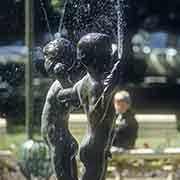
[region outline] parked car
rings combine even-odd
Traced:
[[[143,29],[133,36],[132,40],[133,62],[134,79],[137,81],[133,82],[130,82],[127,88],[131,91],[133,101],[136,112],[141,113],[176,113],[179,117],[180,95],[180,34],[174,32],[158,29],[151,31],[147,31]]]
[[[132,40],[133,50],[134,56],[136,60],[136,62],[139,66],[138,62],[143,65],[144,70],[138,73],[144,73],[141,75],[146,76],[163,76],[169,78],[176,78],[180,77],[180,36],[176,33],[164,31],[158,31],[148,32],[144,30],[141,30],[134,36]]]

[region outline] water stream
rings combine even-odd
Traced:
[[[123,50],[124,33],[124,25],[125,27],[124,18],[124,0],[117,0],[117,34],[118,50],[118,58],[120,59],[122,58]]]
[[[48,30],[50,34],[51,40],[53,40],[53,36],[52,32],[49,21],[46,9],[45,8],[43,0],[40,0],[41,7],[43,12],[44,16],[47,26]]]

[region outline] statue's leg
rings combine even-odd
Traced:
[[[74,157],[71,161],[71,175],[73,178],[73,180],[78,180],[78,170],[76,158]]]
[[[55,151],[51,149],[51,157],[53,170],[56,176],[56,178],[57,180],[61,180],[64,179],[64,169],[62,165],[62,156],[58,154],[60,153],[57,153],[60,151],[56,150]]]
[[[97,147],[98,146],[94,147],[89,144],[91,143],[89,143],[80,148],[80,159],[82,162],[84,166],[84,172],[82,178],[82,180],[103,180],[105,177],[103,172],[106,171],[107,164],[107,160],[105,156],[104,151],[101,145]]]
[[[64,179],[61,180],[78,180],[78,172],[77,168],[76,159],[74,155],[72,159],[72,149],[68,146],[66,146],[66,150],[64,155],[63,160],[64,175]]]
[[[58,154],[53,154],[53,165],[54,171],[56,175],[57,180],[78,180],[77,168],[76,161],[75,159],[72,160],[68,157],[63,157],[61,160]]]
[[[51,155],[52,165],[54,172],[56,175],[56,179],[59,180],[74,180],[72,176],[71,175],[71,154],[68,148],[67,147],[67,143],[69,139],[69,134],[67,134],[67,131],[63,129],[59,129],[55,132],[51,133],[52,134],[48,136],[48,141],[50,145],[50,151]]]
[[[45,142],[48,146],[50,152],[52,164],[53,172],[55,173],[56,177],[57,180],[78,180],[78,173],[76,161],[76,155],[78,151],[78,144],[77,142],[70,133],[68,129],[64,128],[52,129],[54,128],[50,128],[47,130],[43,129],[43,137],[45,141]]]
[[[62,142],[58,140],[62,137],[57,136],[57,133],[53,133],[49,135],[48,136],[47,140],[50,148],[49,148],[51,156],[51,159],[53,171],[55,173],[56,177],[57,180],[61,180],[64,179],[65,174],[64,171],[63,162],[64,146]]]

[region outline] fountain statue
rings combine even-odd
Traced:
[[[50,76],[55,76],[56,79],[49,89],[44,106],[42,114],[42,122],[41,126],[42,132],[44,139],[48,146],[50,151],[53,168],[55,173],[58,180],[78,180],[76,160],[76,156],[78,149],[78,144],[74,137],[71,134],[68,128],[68,120],[70,111],[72,106],[78,106],[78,100],[68,99],[70,98],[64,98],[63,88],[67,89],[72,86],[72,82],[75,75],[71,70],[74,64],[75,56],[75,49],[72,44],[68,40],[61,38],[50,41],[44,48],[43,51],[45,60],[44,64],[46,70]],[[60,97],[63,96],[63,98]]]
[[[83,66],[87,69],[87,73],[80,81],[75,84],[74,88],[78,95],[81,103],[87,116],[88,122],[88,129],[86,134],[81,144],[80,151],[80,159],[84,166],[84,171],[83,175],[82,180],[102,180],[105,178],[105,174],[107,165],[107,161],[109,150],[111,144],[111,140],[113,128],[114,123],[113,123],[115,114],[114,109],[112,105],[112,97],[117,85],[118,80],[121,78],[121,74],[119,73],[119,69],[122,63],[119,61],[115,64],[111,72],[106,79],[107,74],[110,70],[111,59],[112,53],[112,45],[110,36],[100,33],[89,33],[81,38],[77,46],[77,54],[78,58]]]
[[[50,41],[44,48],[45,62],[45,68],[48,73],[56,76],[57,79],[50,88],[47,95],[42,115],[42,130],[45,140],[49,146],[52,157],[53,164],[57,179],[66,180],[77,180],[77,169],[75,156],[77,152],[78,146],[76,141],[68,129],[68,119],[71,108],[74,107],[82,106],[87,116],[88,124],[88,128],[80,147],[80,159],[84,166],[84,171],[82,176],[82,180],[104,180],[107,167],[107,162],[110,146],[111,148],[115,116],[115,112],[112,100],[114,94],[119,83],[122,84],[124,75],[123,70],[124,61],[121,61],[123,52],[123,29],[121,29],[122,22],[122,13],[118,10],[118,22],[115,31],[120,31],[117,33],[118,49],[118,60],[113,67],[112,56],[112,41],[114,41],[114,36],[112,39],[112,32],[104,34],[104,31],[108,30],[108,26],[104,26],[104,20],[101,24],[105,27],[98,30],[99,22],[95,23],[97,25],[90,27],[93,21],[89,24],[90,26],[86,29],[86,25],[84,30],[79,27],[78,29],[74,28],[76,38],[74,39],[70,36],[70,40],[74,40],[74,45],[78,40],[77,47],[77,61],[86,69],[87,74],[73,86],[73,82],[77,81],[72,79],[76,68],[73,61],[75,59],[73,47],[69,41],[59,37],[58,39]],[[94,9],[89,5],[93,5],[88,1],[86,9],[81,10],[89,10],[83,14],[89,16],[88,20],[92,20],[90,17],[97,19],[91,14]],[[66,22],[66,11],[64,15],[64,21],[61,19],[61,23]],[[99,20],[104,19],[97,13]],[[67,28],[70,24],[63,23]],[[63,25],[61,24],[59,29],[61,30]],[[82,23],[88,25],[86,21]],[[67,2],[66,6],[70,6]],[[79,21],[81,19],[75,19]]]
[[[45,69],[51,76],[55,75],[56,79],[54,83],[51,86],[48,92],[42,115],[42,134],[50,150],[52,160],[57,179],[78,180],[76,161],[75,157],[78,149],[78,146],[76,141],[68,129],[68,119],[71,108],[74,107],[82,106],[88,118],[88,130],[81,144],[80,153],[80,160],[82,161],[85,170],[82,179],[85,180],[91,179],[98,180],[103,180],[105,177],[107,162],[113,129],[114,119],[114,109],[112,103],[112,98],[122,73],[119,73],[119,69],[122,64],[120,60],[115,64],[110,73],[112,52],[111,39],[108,35],[100,33],[89,33],[81,38],[77,46],[77,58],[87,71],[87,74],[72,87],[72,74],[74,76],[74,61],[74,51],[72,45],[68,40],[61,38],[51,41],[44,47],[45,65]]]

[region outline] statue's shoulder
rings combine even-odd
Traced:
[[[88,80],[88,76],[87,73],[84,77],[77,82],[75,83],[74,88],[75,89],[78,91],[85,87],[87,84]]]
[[[50,87],[47,94],[47,99],[51,98],[50,99],[53,97],[56,97],[56,95],[59,91],[63,89],[62,85],[61,85],[60,81],[57,80],[56,79]]]
[[[53,92],[63,89],[62,85],[59,80],[55,80],[51,86],[49,90],[51,91],[55,91]]]
[[[85,104],[83,103],[86,98],[88,90],[89,79],[88,75],[85,75],[84,77],[75,84],[73,88],[76,93],[77,93],[80,100],[81,104]]]

